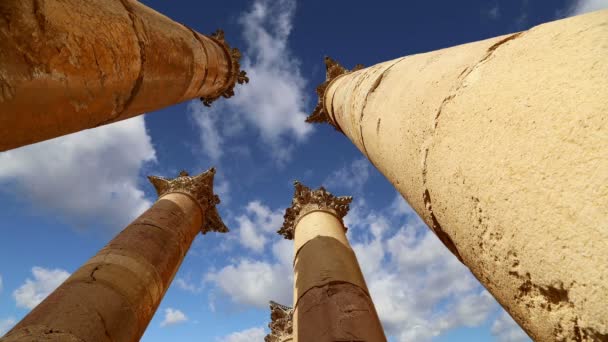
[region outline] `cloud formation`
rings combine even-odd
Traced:
[[[32,309],[36,306],[69,277],[70,273],[62,269],[48,269],[36,266],[32,268],[33,280],[28,278],[23,285],[18,288],[13,292],[13,296],[16,302],[17,307]]]
[[[410,211],[409,220],[394,233],[394,229],[389,218],[379,213],[370,212],[364,219],[365,227],[363,232],[353,232],[353,245],[382,323],[388,334],[394,336],[399,342],[414,341],[428,341],[450,329],[461,326],[480,326],[497,307],[495,301],[477,282],[470,273]],[[371,238],[362,237],[371,234]]]
[[[266,334],[263,327],[256,327],[248,329],[242,331],[236,332],[226,336],[218,339],[218,342],[242,342],[263,341]]]
[[[282,211],[278,210],[273,211],[259,201],[253,201],[248,204],[246,208],[245,214],[241,215],[236,218],[238,225],[239,242],[245,247],[255,252],[262,253],[267,243],[273,237],[269,236],[280,228],[283,222],[283,215]]]
[[[160,327],[165,327],[169,326],[174,325],[188,321],[188,319],[186,315],[181,311],[177,309],[170,308],[166,308],[164,311],[164,318],[162,322],[160,323]]]
[[[608,0],[576,0],[568,12],[568,16],[577,15],[590,12],[608,8]]]
[[[139,173],[144,163],[156,160],[155,152],[145,128],[144,120],[142,116],[61,137],[51,140],[9,151],[0,153],[0,184],[11,185],[20,193],[30,200],[34,206],[48,212],[58,214],[69,222],[79,226],[101,223],[118,230],[151,205],[138,185]]]
[[[190,103],[190,111],[195,122],[201,132],[201,143],[203,150],[214,162],[218,161],[224,152],[224,145],[227,140],[243,132],[246,127],[253,127],[264,143],[271,149],[273,158],[280,163],[287,161],[295,143],[305,140],[312,131],[312,126],[304,122],[307,115],[307,106],[308,96],[305,88],[306,82],[301,74],[298,61],[292,54],[288,46],[296,4],[295,0],[256,0],[250,9],[238,19],[243,31],[243,37],[246,45],[243,54],[242,68],[250,75],[250,83],[237,88],[235,97],[214,103],[210,111],[202,106],[199,102]]]
[[[369,179],[371,170],[371,164],[367,159],[363,158],[351,161],[352,162],[333,172],[327,177],[323,183],[327,188],[334,189],[346,189],[354,193],[360,193],[363,189],[363,187]]]
[[[15,325],[16,321],[13,317],[11,317],[4,319],[0,320],[0,336],[4,335],[5,333]]]
[[[531,341],[527,335],[517,324],[511,317],[507,312],[503,311],[500,315],[493,323],[491,329],[492,334],[497,337],[498,342],[522,342]]]

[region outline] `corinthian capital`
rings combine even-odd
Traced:
[[[293,309],[270,300],[271,320],[268,326],[271,331],[264,339],[265,342],[284,342],[292,340],[293,328]]]
[[[148,176],[148,178],[155,188],[158,194],[159,199],[168,194],[173,193],[180,193],[188,196],[194,200],[199,206],[203,213],[203,224],[200,231],[205,234],[209,231],[213,231],[225,233],[228,229],[223,222],[217,210],[216,205],[220,203],[220,199],[213,191],[213,181],[216,169],[212,168],[196,176],[191,176],[185,171],[181,171],[178,177],[171,179],[154,176]]]
[[[349,71],[332,58],[326,56],[324,60],[326,67],[326,81],[324,82],[315,89],[318,96],[318,103],[313,112],[306,120],[307,123],[321,123],[326,122],[332,125],[337,130],[341,132],[341,130],[333,121],[325,109],[325,93],[330,83],[334,80],[343,75],[362,69],[363,65],[359,64]]]
[[[343,218],[347,213],[349,209],[349,205],[352,200],[352,196],[345,196],[337,197],[328,192],[322,187],[316,190],[312,190],[297,181],[294,183],[295,189],[291,207],[286,209],[284,217],[284,223],[278,233],[288,239],[293,239],[296,225],[301,217],[312,211],[323,211],[331,213],[339,219],[343,225]]]

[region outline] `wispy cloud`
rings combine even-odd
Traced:
[[[498,318],[493,322],[491,329],[492,334],[497,337],[498,342],[520,342],[531,341],[527,335],[517,324],[506,311],[502,311]]]
[[[608,0],[576,0],[570,7],[570,8],[567,12],[567,16],[572,16],[608,8]]]
[[[16,322],[15,318],[11,317],[8,318],[0,320],[0,336],[4,335],[6,332],[14,326]]]
[[[276,232],[280,227],[283,221],[283,212],[280,210],[272,210],[268,207],[259,201],[253,201],[247,204],[244,214],[237,217],[239,241],[243,246],[251,250],[259,253],[263,252],[267,243],[272,237],[276,237]]]
[[[181,311],[177,309],[170,308],[166,308],[164,311],[164,318],[162,322],[160,323],[160,327],[165,327],[182,323],[188,321],[188,317]]]
[[[295,144],[306,139],[312,131],[312,126],[304,122],[306,116],[308,96],[305,89],[306,81],[301,74],[298,61],[292,54],[288,46],[296,4],[295,0],[256,0],[250,9],[240,17],[239,22],[243,30],[243,37],[246,44],[242,65],[250,77],[250,83],[237,89],[236,95],[232,98],[214,103],[211,110],[203,109],[200,103],[194,102],[189,106],[194,121],[201,131],[201,144],[206,155],[216,163],[222,156],[227,141],[244,132],[245,127],[253,127],[265,145],[269,147],[275,160],[281,164],[290,159],[291,152]]]
[[[217,339],[218,342],[242,342],[263,341],[266,334],[263,327],[256,327],[248,329],[242,331],[236,332],[221,338]]]
[[[151,202],[146,199],[138,184],[140,170],[146,162],[154,161],[156,157],[142,117],[132,119],[76,133],[40,143],[5,152],[0,153],[0,184],[11,185],[38,208],[55,214],[78,226],[103,223],[117,230],[150,206]]]
[[[23,285],[22,285],[13,292],[13,296],[16,301],[16,305],[21,308],[32,309],[41,302],[64,281],[71,275],[66,271],[62,269],[48,269],[41,267],[33,267],[32,270],[33,279],[28,278]]]
[[[333,189],[346,189],[355,194],[361,193],[370,176],[371,170],[371,164],[367,159],[363,158],[351,161],[352,162],[333,172],[327,177],[323,183],[327,187]]]
[[[477,327],[485,323],[499,307],[495,300],[477,281],[471,274],[441,243],[400,197],[395,197],[392,207],[382,211],[369,210],[364,202],[358,202],[354,206],[355,211],[348,214],[347,219],[350,225],[349,236],[384,327],[387,333],[400,342],[417,341],[428,341],[452,329],[459,327]]]

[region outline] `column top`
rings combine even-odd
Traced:
[[[178,177],[172,179],[156,176],[148,176],[149,180],[155,188],[158,194],[159,199],[170,193],[180,193],[186,195],[194,200],[199,206],[203,214],[203,224],[200,231],[204,234],[210,231],[225,233],[229,231],[223,222],[217,210],[216,205],[220,203],[220,199],[213,191],[213,181],[215,173],[215,168],[212,168],[196,176],[189,176],[188,172],[184,171],[180,172]]]
[[[330,124],[338,131],[342,132],[342,130],[335,124],[330,115],[325,109],[325,93],[330,83],[339,77],[339,76],[363,69],[364,65],[358,64],[351,70],[348,70],[341,65],[337,61],[327,56],[324,59],[326,67],[326,81],[324,82],[315,89],[318,96],[318,103],[311,115],[306,118],[306,123],[321,123],[325,122]]]
[[[294,238],[295,232],[295,228],[300,218],[312,211],[323,211],[331,213],[343,224],[343,218],[347,213],[349,209],[349,205],[352,201],[352,196],[344,196],[338,197],[328,192],[323,186],[316,190],[313,190],[295,180],[294,185],[295,189],[291,207],[287,208],[284,217],[284,223],[278,233],[286,238],[290,240]]]
[[[276,342],[291,341],[293,332],[293,308],[282,305],[273,301],[270,301],[271,321],[268,325],[270,332],[264,339],[265,342]]]
[[[248,83],[249,79],[245,71],[240,69],[240,65],[241,53],[239,49],[235,48],[231,48],[225,40],[224,31],[218,28],[212,35],[208,36],[210,38],[215,42],[222,47],[226,56],[231,62],[230,70],[226,88],[220,95],[209,97],[201,97],[200,99],[204,105],[208,107],[216,100],[220,97],[229,98],[234,96],[234,89],[237,83],[240,84]]]

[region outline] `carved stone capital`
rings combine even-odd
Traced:
[[[200,207],[204,215],[203,220],[203,224],[200,231],[204,234],[210,231],[214,231],[224,233],[229,231],[223,222],[217,210],[216,205],[220,203],[220,199],[213,191],[213,181],[216,169],[212,168],[196,176],[191,176],[185,171],[181,171],[178,177],[171,179],[154,176],[148,176],[148,178],[158,193],[159,199],[168,194],[173,193],[181,193],[186,195],[193,199]]]
[[[293,308],[279,304],[273,301],[270,301],[271,321],[268,326],[271,331],[264,339],[265,342],[281,342],[292,341],[293,329]]]
[[[337,131],[343,132],[332,119],[329,113],[325,109],[325,93],[330,83],[342,75],[362,69],[363,65],[358,64],[350,71],[346,69],[337,62],[331,58],[326,56],[324,60],[326,67],[326,81],[324,82],[315,89],[318,96],[318,103],[313,112],[306,120],[307,123],[321,123],[326,122],[333,126]]]
[[[324,211],[329,212],[336,216],[343,225],[343,217],[347,214],[352,198],[351,196],[345,196],[337,197],[328,192],[322,187],[316,190],[313,190],[296,181],[294,182],[295,190],[291,207],[286,209],[284,217],[284,223],[278,233],[288,239],[293,239],[295,234],[295,228],[300,218],[312,211]]]
[[[209,37],[215,42],[222,47],[226,56],[231,62],[231,70],[226,81],[227,87],[222,93],[215,96],[205,97],[201,97],[200,99],[205,106],[209,107],[213,101],[217,100],[220,97],[229,98],[234,96],[234,89],[237,83],[240,84],[248,83],[249,79],[244,70],[240,70],[240,64],[241,52],[236,48],[231,48],[225,40],[223,30],[219,29]]]

